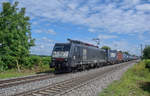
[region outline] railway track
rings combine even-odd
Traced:
[[[136,62],[134,61],[130,61],[132,62],[123,63],[125,64],[120,64],[116,66],[112,66],[103,70],[97,72],[91,73],[86,75],[73,78],[68,80],[62,81],[58,83],[55,83],[45,87],[32,90],[25,92],[20,93],[18,94],[13,95],[15,96],[52,96],[59,95],[57,96],[65,94],[71,91],[84,85],[98,78],[105,76],[111,72],[117,71],[119,68],[119,70],[124,67],[128,65],[129,64]]]
[[[32,82],[46,79],[55,77],[55,75],[53,74],[39,74],[41,75],[37,75],[25,77],[17,78],[5,80],[0,80],[0,88],[6,88],[19,85],[19,84],[23,84]]]

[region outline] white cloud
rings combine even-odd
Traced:
[[[54,45],[54,40],[50,40],[52,39],[45,37],[40,38],[42,39],[36,39],[35,44],[35,46],[30,49],[32,50],[30,50],[32,54],[45,55],[51,55],[51,52]]]
[[[79,9],[80,14],[82,11],[82,14],[86,14],[86,16],[89,12],[89,7],[88,6],[84,6],[80,8]]]
[[[56,35],[56,32],[52,29],[47,29],[49,30],[43,29],[36,29],[32,31],[35,33],[45,33],[53,35]]]
[[[148,43],[150,44],[150,40],[146,40],[143,42]]]
[[[150,4],[143,4],[141,5],[137,5],[136,8],[137,10],[144,11],[150,11]]]
[[[78,1],[74,0],[67,0],[63,1],[57,0],[45,0],[43,3],[43,0],[36,0],[36,2],[33,0],[21,0],[19,5],[22,7],[26,7],[27,10],[27,14],[32,18],[40,18],[41,20],[41,17],[50,22],[54,20],[64,22],[70,22],[74,24],[77,24],[87,26],[93,28],[103,28],[108,30],[108,32],[120,33],[121,34],[140,33],[150,30],[150,24],[149,19],[150,15],[148,14],[144,14],[143,10],[144,11],[150,9],[150,4],[140,4],[140,0],[125,0],[121,2],[120,0],[116,1],[104,0],[106,2],[103,4],[98,4],[99,0],[90,1],[92,0],[90,0],[85,3],[87,4],[79,4],[83,1],[82,0]],[[139,10],[141,11],[134,12],[135,8]],[[118,5],[121,7],[116,8],[117,6]],[[125,11],[124,10],[124,9],[128,9],[129,10]]]
[[[53,35],[56,35],[56,33],[53,29],[49,29],[46,33]]]
[[[139,4],[140,2],[140,0],[132,0],[133,4]]]
[[[30,24],[32,24],[37,26],[39,24],[37,23],[39,22],[35,21]]]
[[[77,5],[76,3],[71,3],[67,5],[69,6],[68,7],[72,9],[76,9]]]
[[[97,31],[96,30],[92,28],[91,28],[89,29],[88,30],[88,31],[93,33]]]
[[[63,22],[67,22],[75,24],[82,25],[92,28],[103,28],[111,32],[123,34],[140,33],[150,30],[150,22],[148,22],[149,20],[150,15],[148,14],[143,14],[145,13],[140,11],[134,12],[135,7],[140,9],[143,5],[140,5],[140,0],[129,0],[119,1],[121,0],[115,1],[105,0],[105,3],[97,3],[101,1],[97,0],[92,0],[86,1],[86,3],[85,4],[81,4],[83,0],[57,0],[45,0],[43,3],[43,0],[36,0],[36,2],[33,0],[22,0],[18,2],[20,2],[20,6],[28,8],[27,9],[27,13],[33,18],[40,18],[41,20],[41,17],[47,20],[48,21],[52,22],[53,20],[57,22],[59,21]],[[148,3],[145,9],[149,9]],[[118,4],[120,7],[117,8]],[[125,11],[124,10],[124,9],[129,9]],[[140,7],[140,8],[138,7],[139,5]]]
[[[42,33],[42,30],[38,29],[32,31],[36,32],[34,33]]]
[[[106,39],[114,39],[119,37],[115,35],[102,35],[102,34],[97,37],[103,40]]]
[[[108,46],[112,47],[111,48],[119,51],[119,50],[123,51],[127,51],[132,54],[140,55],[140,50],[138,45],[134,44],[132,44],[126,40],[123,39],[118,41],[116,40],[115,40],[109,43]]]
[[[42,37],[44,38],[41,38],[42,42],[51,43],[54,41],[46,37]]]

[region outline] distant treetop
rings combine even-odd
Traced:
[[[128,55],[129,55],[129,54],[126,50],[124,53]]]
[[[146,59],[150,59],[150,46],[148,46],[144,48],[143,54],[143,58]]]
[[[108,50],[112,49],[108,46],[104,46],[100,48],[107,50]]]

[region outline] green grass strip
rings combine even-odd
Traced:
[[[115,81],[105,89],[101,92],[99,96],[150,96],[150,72],[146,67],[145,69],[145,65],[144,61],[139,62],[141,63],[136,64],[126,72],[124,74],[120,80],[116,81]]]
[[[46,65],[38,66],[39,67],[34,67],[31,69],[22,69],[21,72],[17,72],[19,71],[16,69],[10,69],[6,71],[2,72],[0,72],[0,79],[4,79],[16,77],[20,77],[25,76],[32,75],[36,74],[45,73],[53,72],[55,70],[53,68],[49,68],[49,66],[47,63]]]

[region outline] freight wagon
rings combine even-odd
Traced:
[[[117,54],[117,63],[119,63],[123,62],[123,53],[120,51],[118,51]]]
[[[106,56],[107,60],[107,63],[110,64],[116,64],[117,62],[117,50],[106,50],[107,58]]]

